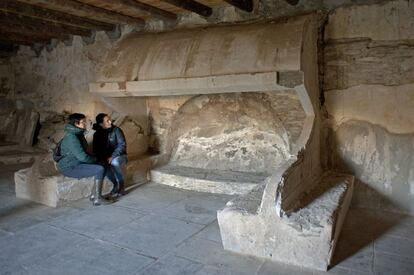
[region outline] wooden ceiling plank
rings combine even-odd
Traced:
[[[252,12],[253,10],[253,0],[223,0],[226,2],[244,11],[248,12]]]
[[[104,9],[89,5],[84,4],[77,1],[71,0],[16,0],[16,1],[38,6],[45,8],[59,11],[82,17],[91,18],[97,21],[101,21],[113,24],[123,24],[127,23],[144,25],[145,21],[139,18],[136,18],[124,15]]]
[[[135,0],[118,0],[104,1],[96,0],[92,1],[84,0],[77,0],[86,4],[93,5],[98,7],[98,5],[94,5],[94,3],[99,4],[101,3],[108,6],[116,7],[120,10],[117,12],[122,12],[123,9],[127,9],[135,13],[138,17],[143,15],[147,17],[149,16],[153,16],[163,20],[175,21],[177,19],[177,15],[173,13],[164,10]],[[103,8],[102,6],[99,7]]]
[[[2,41],[6,41],[11,42],[15,44],[21,44],[30,45],[36,43],[41,43],[45,44],[50,42],[50,38],[48,38],[44,37],[44,38],[29,36],[11,32],[5,31],[0,31],[0,40]]]
[[[86,29],[70,26],[62,25],[57,23],[36,19],[31,18],[18,15],[11,14],[4,12],[0,12],[0,24],[11,28],[16,31],[19,30],[30,34],[30,32],[37,33],[59,37],[65,34],[79,35],[84,36],[91,36],[91,31]]]
[[[209,7],[205,5],[195,1],[191,0],[162,0],[162,1],[184,9],[198,14],[204,17],[210,17],[212,13],[212,9]]]
[[[38,7],[30,5],[17,2],[13,0],[2,0],[0,3],[0,10],[3,11],[30,17],[63,24],[68,25],[94,30],[99,30],[112,31],[115,27],[114,25],[97,21],[92,20],[52,10],[45,9]]]

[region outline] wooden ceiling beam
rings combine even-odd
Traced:
[[[286,0],[287,3],[291,5],[297,5],[299,1],[300,0]]]
[[[253,10],[253,0],[223,0],[226,2],[244,11],[248,12],[252,12]]]
[[[208,17],[211,16],[212,12],[212,8],[211,8],[200,3],[192,0],[161,0],[163,1],[186,10],[196,13],[204,17]]]
[[[46,44],[50,42],[50,37],[42,37],[44,38],[24,35],[17,33],[9,32],[4,30],[0,30],[0,40],[10,42],[8,43],[16,44],[31,45],[35,43],[39,43]]]
[[[11,14],[3,12],[0,12],[0,26],[7,27],[14,31],[25,34],[35,33],[57,37],[61,37],[66,34],[78,35],[83,36],[91,36],[91,31],[86,29],[70,26],[62,25],[57,23],[36,19],[31,18],[18,15]]]
[[[86,0],[77,0],[80,2],[98,7],[107,9],[108,8],[115,9],[119,9],[119,13],[123,10],[128,9],[128,12],[135,13],[137,17],[143,16],[146,17],[151,17],[153,16],[163,20],[175,21],[177,19],[177,15],[173,13],[155,7],[135,0],[114,0],[108,1],[96,0],[92,1]],[[132,14],[129,15],[133,16]]]
[[[127,23],[144,25],[145,21],[139,18],[136,18],[124,15],[104,9],[82,3],[72,0],[18,0],[17,1],[32,5],[35,5],[43,8],[55,10],[63,12],[82,17],[91,18],[95,20],[109,23],[114,24],[123,24]]]
[[[99,30],[112,31],[115,27],[114,25],[72,15],[52,10],[45,9],[38,7],[30,5],[17,2],[13,0],[2,0],[0,3],[0,11],[3,11],[16,14],[58,23],[89,29],[94,30]]]

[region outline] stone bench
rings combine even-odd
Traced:
[[[218,220],[224,248],[235,252],[263,257],[276,261],[323,270],[327,270],[334,252],[335,246],[352,197],[354,176],[326,172],[311,191],[298,202],[296,209],[279,217],[276,213],[275,202],[272,208],[262,205],[262,198],[266,184],[261,185],[247,194],[227,203],[226,207],[218,211]]]
[[[66,177],[60,174],[56,169],[53,162],[50,160],[50,156],[45,156],[42,158],[38,158],[31,167],[19,170],[14,174],[16,197],[33,201],[53,207],[59,207],[70,201],[73,201],[88,197],[91,193],[94,181],[93,177],[80,179]],[[127,165],[126,170],[126,187],[133,185],[138,185],[147,182],[147,175],[148,171],[151,166],[151,159],[143,157],[130,160]],[[112,183],[106,179],[104,181],[103,194],[109,192],[112,188]]]

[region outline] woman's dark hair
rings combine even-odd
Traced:
[[[83,114],[79,113],[74,113],[68,116],[68,123],[75,126],[75,124],[79,124],[79,123],[81,120],[86,118],[87,117]]]
[[[95,130],[97,130],[101,128],[100,123],[102,123],[105,117],[108,116],[107,114],[103,113],[99,113],[96,117],[96,123],[94,123],[92,128]]]

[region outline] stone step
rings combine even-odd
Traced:
[[[203,192],[216,193],[234,195],[234,194],[243,195],[248,193],[267,178],[267,175],[263,173],[252,173],[229,171],[206,169],[173,165],[170,164],[151,170],[151,181],[162,184],[168,185],[179,188]]]

